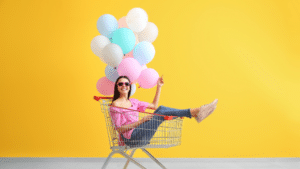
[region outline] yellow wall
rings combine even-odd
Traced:
[[[149,149],[156,157],[189,158],[212,157],[216,158],[289,157],[300,157],[300,109],[299,104],[300,96],[300,4],[299,0],[245,1],[159,1],[102,1],[98,0],[88,1],[77,0],[63,1],[24,1],[1,0],[0,5],[0,49],[1,61],[0,140],[0,157],[106,157],[110,152],[103,114],[101,113],[99,103],[92,99],[94,95],[100,95],[96,88],[97,81],[105,75],[104,70],[106,65],[91,51],[90,44],[92,39],[99,34],[96,25],[98,18],[104,14],[112,14],[118,19],[126,15],[131,8],[138,7],[143,8],[147,13],[150,21],[157,25],[159,32],[157,39],[153,42],[156,52],[154,58],[147,66],[156,70],[165,80],[160,99],[160,105],[182,109],[201,106],[219,98],[219,103],[215,112],[199,124],[193,119],[185,119],[183,126],[182,144],[176,147],[160,150]],[[143,101],[152,102],[155,94],[156,87],[151,89],[138,89],[133,97]],[[142,153],[138,152],[136,157],[145,157]]]

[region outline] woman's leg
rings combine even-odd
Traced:
[[[154,112],[154,113],[168,116],[174,116],[183,117],[187,117],[191,118],[192,117],[190,109],[177,109],[164,106],[160,106],[157,110],[159,110]]]
[[[123,135],[121,135],[125,143],[126,144],[130,146],[130,147],[141,146],[148,144],[149,144],[149,142],[154,135],[157,130],[157,129],[164,120],[164,117],[162,116],[155,115],[150,119],[152,120],[147,121],[136,127],[133,131],[131,135],[131,138],[129,139],[124,138]]]
[[[149,142],[155,133],[160,124],[164,121],[164,117],[162,116],[154,115],[150,120],[143,123],[135,128],[132,133],[130,139],[124,139],[125,138],[121,135],[122,137],[126,144],[130,146],[130,147],[141,146],[148,144],[149,144]],[[160,111],[161,107],[157,108],[154,113],[157,114],[156,112]]]
[[[148,144],[152,137],[153,137],[159,126],[164,120],[164,116],[162,116],[154,115],[151,120],[147,121],[140,125],[136,128],[134,130],[132,133],[130,140],[125,138],[122,136],[123,139],[127,145],[132,146],[136,145],[139,146]],[[160,106],[159,108],[155,110],[154,114],[157,114],[170,116],[187,117],[191,118],[191,116],[190,109],[176,109],[163,106]]]

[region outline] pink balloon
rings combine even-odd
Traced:
[[[132,82],[133,83],[138,83],[138,79],[137,79]]]
[[[126,22],[126,16],[125,16],[121,18],[120,18],[118,22],[119,28],[128,28],[128,26]]]
[[[146,63],[145,65],[142,65],[142,71],[145,69],[147,69]],[[136,80],[131,83],[138,83],[138,79],[136,79]]]
[[[138,61],[136,59],[132,58],[126,58],[122,60],[118,67],[117,73],[118,71],[119,76],[124,76],[124,75],[128,77],[132,83],[134,81],[140,76],[142,69],[142,68]]]
[[[107,77],[103,77],[99,79],[96,85],[96,87],[99,93],[101,93],[103,95],[113,95],[114,93],[114,82],[111,82]]]
[[[159,75],[154,69],[150,68],[146,68],[148,69],[144,69],[141,73],[138,79],[138,82],[140,86],[141,87],[146,89],[154,87],[156,85],[159,78]]]

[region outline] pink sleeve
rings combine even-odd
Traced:
[[[121,116],[121,113],[119,109],[114,107],[110,107],[110,114],[112,121],[117,129],[123,125],[124,124],[123,120],[124,121]]]
[[[137,109],[138,111],[143,112],[145,111],[149,104],[148,102],[139,101],[138,99],[138,107],[137,105],[138,108]]]

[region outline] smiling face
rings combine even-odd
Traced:
[[[118,90],[122,96],[123,95],[126,94],[127,95],[130,89],[130,84],[128,80],[129,79],[123,78],[121,78],[119,79],[117,84],[118,86]],[[118,85],[120,83],[123,83],[123,85],[121,86]],[[129,86],[126,86],[125,83],[129,83]]]

